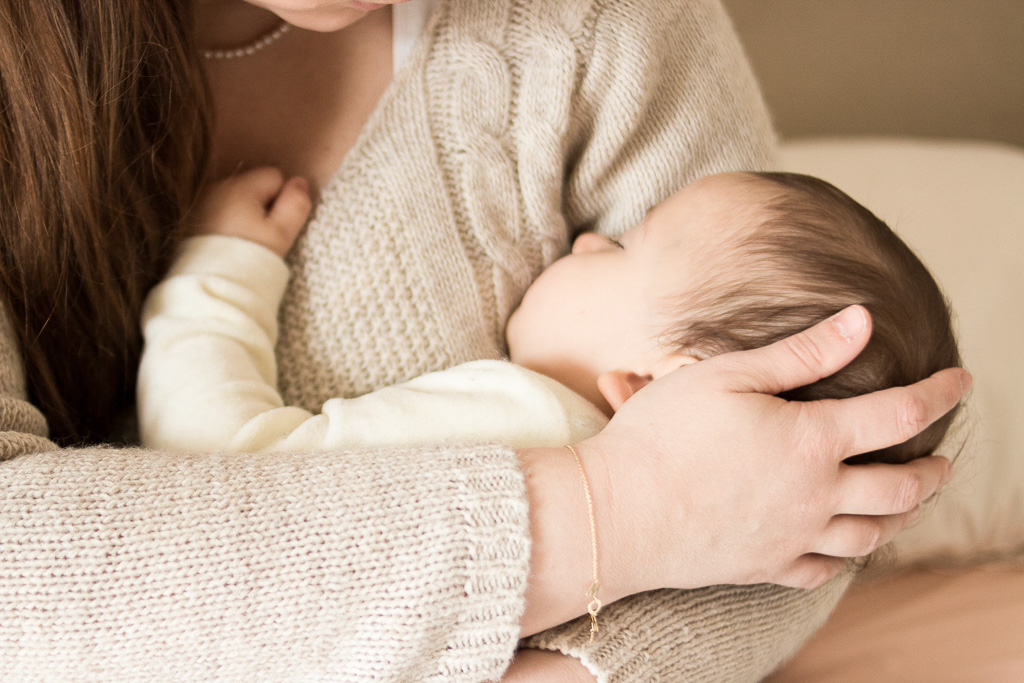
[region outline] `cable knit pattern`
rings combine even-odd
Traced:
[[[409,681],[475,682],[499,677],[514,652],[528,568],[529,527],[523,478],[514,452],[497,447],[248,455],[181,456],[126,449],[53,450],[37,410],[26,404],[18,355],[6,326],[0,339],[0,596],[0,669],[5,680],[114,681],[180,680]],[[428,26],[328,187],[293,254],[278,343],[280,384],[286,402],[314,410],[331,397],[352,396],[469,360],[502,357],[504,323],[530,280],[562,253],[580,229],[621,234],[679,185],[712,171],[771,166],[773,139],[766,113],[728,20],[716,0],[439,0]],[[649,593],[612,604],[602,613],[600,638],[589,647],[575,623],[532,638],[530,645],[573,652],[603,681],[755,681],[789,655],[828,612],[845,583],[845,577],[814,593],[761,586]]]

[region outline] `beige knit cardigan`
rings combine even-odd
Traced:
[[[514,654],[530,554],[525,484],[514,451],[496,446],[289,454],[186,456],[120,448],[59,451],[45,437],[46,423],[26,399],[19,354],[6,324],[0,335],[0,495],[0,671],[6,681],[288,680],[293,681],[480,681],[498,677]],[[502,357],[504,323],[531,279],[566,249],[573,234],[583,229],[620,234],[674,188],[709,171],[770,166],[772,133],[756,87],[725,15],[714,0],[441,0],[409,62],[402,68],[328,188],[290,263],[294,274],[281,317],[280,384],[286,401],[313,409],[332,396],[350,396],[473,359]],[[846,584],[845,578],[811,592],[764,586],[650,592],[606,607],[597,641],[587,645],[587,624],[576,623],[533,637],[529,645],[574,653],[603,681],[753,681],[771,670],[820,624]]]

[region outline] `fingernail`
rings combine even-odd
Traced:
[[[844,339],[851,341],[857,337],[864,331],[866,322],[863,311],[860,307],[854,306],[850,306],[831,318],[833,324]]]
[[[969,392],[973,385],[973,378],[970,374],[965,372],[961,374],[961,382],[962,394],[965,395]]]
[[[949,464],[945,473],[940,483],[940,486],[944,486],[948,484],[953,479],[954,473],[954,469],[952,464]]]

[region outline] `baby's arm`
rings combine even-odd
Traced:
[[[277,310],[290,276],[282,256],[289,250],[307,218],[311,204],[303,179],[286,180],[276,168],[260,168],[214,183],[198,201],[193,232],[199,236],[184,241],[164,280],[149,293],[141,315],[145,345],[138,376],[137,399],[141,435],[145,444],[177,450],[193,448],[204,451],[224,449],[232,433],[252,416],[283,406],[276,390],[276,364],[273,351],[277,336]]]

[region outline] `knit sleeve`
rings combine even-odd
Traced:
[[[767,168],[773,161],[774,137],[760,94],[727,16],[717,0],[666,0],[655,4],[611,1],[600,2],[589,27],[586,62],[573,105],[575,124],[568,148],[569,170],[563,206],[571,227],[618,235],[641,220],[646,210],[690,180],[716,171]],[[846,575],[813,592],[769,586],[720,587],[694,591],[660,591],[633,596],[609,606],[601,613],[600,632],[594,643],[588,645],[589,623],[583,619],[527,639],[525,646],[557,650],[579,657],[600,682],[757,681],[779,665],[825,620],[850,579]]]
[[[45,419],[27,402],[19,354],[8,325],[0,318],[0,667],[4,680],[100,681],[341,680],[468,682],[497,678],[511,657],[522,611],[529,552],[526,488],[514,451],[495,447],[240,455],[173,455],[137,449],[58,450],[46,438]]]

